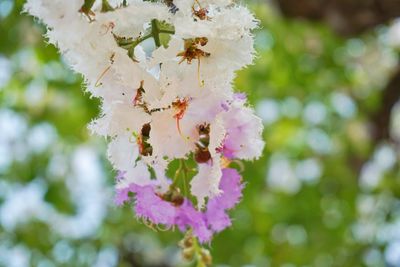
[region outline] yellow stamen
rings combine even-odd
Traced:
[[[110,70],[111,66],[108,66],[102,73],[96,81],[95,86],[96,87],[100,87],[102,85],[101,80],[109,70]]]
[[[162,231],[160,232],[165,232],[170,230],[172,228],[171,226],[163,225],[156,225],[157,230]]]
[[[98,87],[102,85],[101,80],[111,68],[111,65],[115,64],[114,63],[114,61],[115,53],[111,53],[113,54],[111,55],[109,61],[110,59],[110,66],[107,67],[102,73],[96,81],[95,86],[96,87]]]
[[[225,157],[222,157],[220,161],[220,165],[222,169],[224,168],[228,168],[230,164],[232,161]]]
[[[148,220],[144,218],[142,218],[143,224],[151,229],[156,232],[157,232],[157,229],[155,228],[153,223]]]
[[[189,142],[190,141],[190,137],[189,136],[185,136],[182,132],[180,126],[180,118],[178,117],[176,117],[176,125],[178,132],[181,137],[185,142]]]
[[[232,163],[236,163],[239,168],[239,172],[243,172],[245,168],[245,167],[242,161],[235,159],[237,160],[233,160]]]
[[[202,8],[202,7],[199,1],[197,0],[195,0],[195,1],[199,7],[201,10]]]

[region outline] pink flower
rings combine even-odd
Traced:
[[[222,171],[223,175],[220,182],[220,189],[222,192],[219,196],[215,197],[209,201],[204,212],[197,210],[193,205],[189,199],[185,199],[182,205],[178,206],[174,206],[171,202],[164,200],[156,193],[156,189],[154,185],[139,186],[135,184],[131,184],[126,188],[117,190],[116,199],[116,204],[123,204],[129,200],[129,192],[135,193],[134,200],[134,209],[137,216],[145,219],[155,224],[161,224],[169,227],[176,225],[180,231],[184,232],[190,228],[201,243],[209,242],[213,234],[223,230],[231,225],[231,221],[226,211],[231,209],[239,202],[242,195],[243,184],[241,182],[241,177],[237,170],[227,168]]]
[[[197,236],[200,242],[203,243],[210,241],[213,234],[213,232],[209,229],[205,219],[203,213],[195,209],[192,204],[187,198],[183,204],[183,205],[178,208],[179,212],[175,222],[179,229],[184,233],[188,228],[192,228],[195,236]]]
[[[231,221],[229,217],[226,212],[228,209],[232,209],[240,200],[242,196],[242,190],[244,186],[241,182],[241,177],[238,172],[234,169],[227,168],[222,171],[223,175],[220,182],[220,189],[224,192],[220,195],[210,200],[207,205],[207,209],[205,215],[207,223],[211,229],[215,232],[219,232],[223,230],[231,225]]]

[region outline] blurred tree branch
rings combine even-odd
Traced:
[[[392,108],[393,108],[400,98],[400,65],[399,63],[391,78],[384,89],[382,93],[381,104],[379,108],[371,115],[371,121],[373,125],[373,129],[372,135],[374,143],[377,144],[383,140],[391,140],[390,133],[390,121]]]
[[[388,23],[395,18],[400,16],[400,0],[294,0],[276,0],[281,11],[285,16],[295,18],[302,18],[314,21],[321,21],[325,22],[332,27],[335,32],[342,36],[347,37],[355,36],[372,29],[379,25]],[[385,140],[390,140],[389,130],[390,126],[391,110],[400,98],[400,65],[399,63],[386,86],[382,91],[381,103],[378,109],[369,115],[371,124],[373,143],[375,145]]]
[[[373,28],[380,24],[384,24],[395,18],[400,16],[400,0],[276,0],[282,12],[285,16],[292,17],[304,18],[316,21],[326,21],[338,34],[345,36],[354,36]]]

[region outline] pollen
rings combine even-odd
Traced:
[[[173,101],[172,106],[176,111],[175,115],[173,116],[176,120],[176,123],[177,129],[180,135],[183,136],[182,133],[180,126],[180,120],[183,118],[186,111],[188,107],[189,101],[189,99],[188,98],[185,98],[181,99],[177,99],[174,103]]]
[[[191,64],[194,59],[198,60],[197,74],[200,87],[204,87],[204,81],[200,79],[200,63],[202,58],[205,58],[210,56],[211,54],[203,50],[198,46],[202,47],[204,46],[208,43],[208,39],[205,37],[196,37],[198,38],[190,39],[185,39],[184,46],[185,50],[177,54],[178,57],[182,57],[182,58],[179,63],[180,65],[185,59],[188,64]]]
[[[201,20],[210,20],[210,18],[208,16],[208,11],[207,9],[202,7],[198,0],[196,0],[192,7],[192,15]],[[195,7],[197,4],[197,8]]]

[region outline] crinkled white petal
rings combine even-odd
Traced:
[[[96,20],[107,23],[111,22],[115,25],[113,29],[114,33],[121,36],[132,37],[138,37],[148,26],[147,24],[153,19],[157,19],[161,21],[170,21],[171,14],[166,6],[160,2],[160,3],[137,1],[128,1],[130,2],[128,6],[123,8],[119,8],[112,12],[100,13],[96,13]]]
[[[199,164],[198,172],[193,178],[191,182],[191,194],[197,198],[198,209],[204,206],[206,198],[211,198],[216,196],[221,193],[219,187],[219,183],[222,176],[222,171],[220,165],[220,158],[218,157],[213,159],[213,164]]]
[[[210,53],[210,56],[200,58],[200,65],[198,59],[193,59],[190,65],[186,60],[180,61],[184,58],[176,56],[181,52],[183,52],[184,40],[172,35],[171,44],[168,48],[159,47],[154,53],[150,63],[151,66],[162,63],[161,78],[167,81],[167,84],[174,85],[176,81],[183,81],[191,85],[180,87],[184,90],[192,87],[194,92],[204,87],[224,89],[230,84],[235,76],[234,72],[242,68],[247,65],[251,64],[254,57],[253,40],[251,36],[244,36],[238,40],[232,40],[208,39],[207,45],[198,47],[205,52]]]
[[[239,6],[235,6],[231,8],[220,9],[220,11],[215,13],[209,20],[195,20],[190,16],[178,16],[174,17],[175,32],[178,37],[185,38],[206,37],[210,39],[231,40],[239,40],[246,35],[250,35],[250,30],[258,26],[258,22],[246,7]]]
[[[131,133],[140,133],[141,130],[144,124],[149,123],[151,119],[150,115],[149,115],[138,108],[134,108],[133,105],[127,105],[123,103],[114,103],[109,107],[103,109],[104,115],[101,117],[95,120],[89,125],[89,129],[95,133],[102,136],[111,136],[122,135]]]
[[[146,164],[142,161],[137,161],[136,164],[124,172],[124,177],[116,183],[116,188],[119,189],[127,188],[130,184],[135,184],[143,186],[145,185],[152,184],[150,173]]]
[[[127,171],[133,168],[137,159],[139,155],[138,147],[135,141],[130,139],[132,138],[128,135],[122,135],[113,139],[110,143],[108,147],[108,156],[114,168],[120,171]]]
[[[187,154],[195,150],[194,142],[189,140],[193,140],[194,129],[190,129],[185,123],[181,123],[181,133],[179,133],[176,119],[174,118],[174,114],[173,110],[167,110],[162,112],[157,112],[152,115],[150,137],[148,141],[152,146],[154,155],[157,155],[161,157],[176,158],[185,158]]]
[[[162,193],[168,191],[171,181],[166,175],[166,171],[169,163],[171,161],[164,159],[157,156],[145,156],[147,157],[142,157],[143,163],[144,161],[147,165],[152,167],[153,168],[158,184],[157,182],[158,188],[159,186],[158,191]]]
[[[221,117],[222,116],[217,116],[210,126],[210,134],[209,151],[213,159],[218,157],[217,154],[217,149],[221,147],[222,147],[224,139],[226,135],[226,131],[225,126]]]
[[[256,159],[261,156],[265,144],[262,138],[263,125],[261,119],[255,115],[253,110],[247,107],[241,106],[243,107],[234,107],[227,112],[223,112],[218,115],[218,120],[222,121],[226,131],[225,141],[229,143],[229,148],[233,151],[235,158],[249,160]]]

